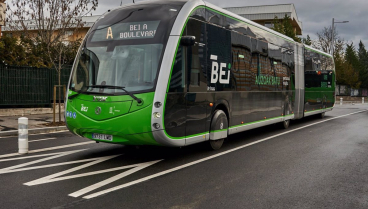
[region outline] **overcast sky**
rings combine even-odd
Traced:
[[[260,0],[256,1],[252,0],[208,0],[206,1],[221,7],[228,7],[249,6],[262,5],[285,4],[294,3],[298,17],[303,24],[303,37],[309,34],[313,40],[316,38],[316,33],[320,31],[325,27],[331,26],[332,22],[332,18],[335,18],[335,22],[348,20],[350,23],[336,24],[336,27],[341,37],[348,42],[353,42],[356,47],[361,39],[368,48],[368,2],[365,0],[291,0]],[[101,14],[109,9],[120,6],[121,0],[100,0],[97,11],[93,12],[93,15]],[[133,0],[122,0],[123,4],[131,3]],[[135,0],[139,2],[143,0]]]

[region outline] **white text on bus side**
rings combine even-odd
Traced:
[[[219,63],[215,61],[217,61],[217,56],[215,55],[211,55],[210,58],[211,60],[215,60],[212,62],[211,81],[211,83],[217,83],[218,80],[221,84],[229,84],[230,74],[231,73],[228,73],[226,78],[224,78],[222,77],[226,75],[226,71],[222,69],[226,68],[227,64],[225,63],[220,63],[220,69],[219,67]]]

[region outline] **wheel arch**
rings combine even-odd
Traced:
[[[220,110],[224,111],[227,117],[229,123],[230,125],[230,107],[227,101],[225,100],[220,100],[216,102],[213,109],[211,114],[211,118],[212,118],[216,110]]]

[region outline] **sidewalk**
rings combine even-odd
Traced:
[[[64,126],[60,126],[52,127],[44,125],[53,121],[53,114],[39,114],[37,115],[29,115],[23,116],[28,118],[28,124],[29,134],[36,133],[44,133],[58,131],[62,130],[66,130],[68,129]],[[18,133],[18,118],[23,117],[21,116],[0,116],[0,137],[3,136],[8,136],[17,135]],[[59,115],[57,113],[56,116],[56,122],[58,122]],[[61,117],[61,121],[64,121],[64,116],[62,113]]]

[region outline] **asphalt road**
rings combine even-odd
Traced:
[[[287,130],[282,129],[277,125],[268,126],[230,136],[219,151],[208,151],[203,144],[179,148],[151,147],[130,147],[97,143],[73,135],[67,132],[29,136],[30,153],[26,155],[17,155],[17,138],[0,138],[0,208],[175,208],[332,208],[368,208],[368,105],[343,105],[326,114],[325,118],[310,117],[292,122]]]

